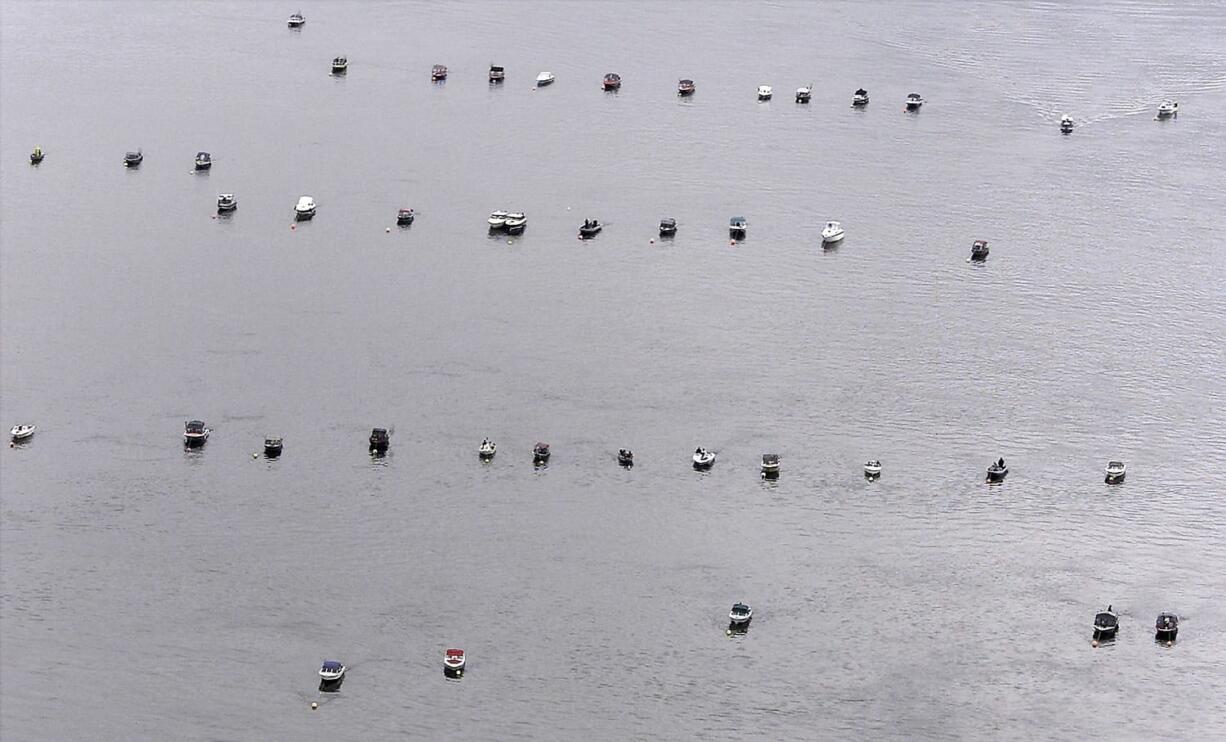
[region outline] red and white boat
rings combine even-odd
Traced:
[[[465,653],[463,649],[451,648],[445,651],[444,664],[445,670],[455,673],[459,673],[463,671],[466,661]]]

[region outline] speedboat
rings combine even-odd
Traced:
[[[626,467],[632,467],[634,462],[633,453],[630,449],[623,448],[618,450],[617,458],[619,465]]]
[[[479,458],[487,461],[492,459],[496,453],[496,444],[487,438],[486,437],[480,445],[478,450]]]
[[[729,613],[729,617],[730,625],[734,627],[747,625],[752,619],[752,609],[746,604],[737,601],[732,607]]]
[[[1167,118],[1177,116],[1178,110],[1178,102],[1168,100],[1164,100],[1159,106],[1157,110],[1157,118]]]
[[[186,447],[192,448],[204,446],[209,437],[211,430],[205,426],[205,423],[199,420],[193,420],[185,422],[184,443]]]
[[[1069,115],[1065,114],[1061,118],[1059,126],[1061,132],[1065,134],[1073,133],[1074,125],[1074,121]]]
[[[36,165],[42,162],[45,156],[40,146],[36,146],[30,155],[30,164]]]
[[[1106,483],[1111,484],[1122,482],[1126,474],[1126,464],[1121,461],[1109,461],[1106,468],[1105,479]]]
[[[533,461],[537,464],[543,464],[549,461],[551,455],[549,443],[537,442],[533,449]]]
[[[695,85],[693,80],[687,79],[681,79],[678,84],[678,96],[687,96],[692,95],[695,91]]]
[[[906,110],[911,111],[918,111],[925,101],[919,93],[911,93],[907,95],[905,103]]]
[[[811,99],[812,89],[810,85],[805,87],[801,87],[796,90],[795,97],[795,102],[803,104],[809,103]]]
[[[1009,470],[1002,457],[998,461],[991,463],[987,469],[986,480],[989,483],[995,483],[1002,482],[1007,475]]]
[[[212,162],[210,153],[202,151],[197,153],[195,160],[195,169],[198,171],[211,169]]]
[[[604,76],[602,83],[603,90],[608,91],[615,91],[620,89],[621,85],[621,77],[616,73],[609,73]]]
[[[341,663],[337,661],[325,660],[322,664],[319,671],[319,676],[322,682],[327,683],[336,683],[341,681],[346,671],[346,667]]]
[[[265,438],[264,443],[264,452],[267,457],[274,458],[281,455],[283,448],[283,441],[281,437],[270,436]]]
[[[505,79],[505,71],[504,67],[490,64],[488,78],[490,83],[502,83]]]
[[[553,73],[548,71],[542,71],[536,78],[536,85],[540,87],[552,84],[556,79]]]
[[[590,239],[599,233],[603,228],[598,220],[585,220],[585,223],[579,229],[579,237],[582,239]]]
[[[767,85],[760,85],[758,88],[758,101],[769,101],[773,96],[773,89]]]
[[[503,210],[493,211],[487,221],[491,230],[495,230],[504,228],[508,217],[508,212]]]
[[[1163,641],[1174,641],[1177,637],[1179,617],[1173,613],[1163,612],[1157,617],[1155,626],[1156,638]]]
[[[463,649],[450,648],[445,650],[444,661],[444,668],[447,672],[458,675],[462,673],[466,663],[465,653]]]
[[[660,221],[659,230],[659,235],[662,237],[674,237],[677,231],[677,224],[675,219],[671,218],[665,218]]]
[[[972,245],[971,260],[978,261],[985,261],[989,252],[988,242],[984,240],[975,240]]]
[[[729,228],[730,236],[735,239],[745,238],[747,231],[747,220],[742,216],[735,216],[730,219]]]
[[[448,74],[448,70],[446,66],[437,64],[432,67],[431,76],[432,81],[441,81],[446,79]]]
[[[773,478],[778,476],[780,472],[780,458],[777,454],[769,453],[762,454],[761,471],[762,476],[766,478]]]
[[[869,102],[869,95],[867,89],[860,88],[854,91],[852,105],[854,107],[859,107],[866,106]]]
[[[27,440],[33,436],[35,431],[36,426],[25,424],[17,424],[10,431],[11,440],[14,442],[19,442]]]
[[[125,152],[124,161],[125,166],[131,168],[138,167],[143,161],[143,153],[139,148],[136,152]]]
[[[520,212],[510,212],[506,214],[505,227],[508,233],[513,234],[518,234],[522,233],[526,225],[526,217],[524,213]]]
[[[293,28],[299,28],[303,26],[305,22],[305,18],[300,11],[292,14],[288,20],[288,27]]]
[[[821,233],[822,240],[823,244],[828,244],[840,242],[844,237],[844,230],[839,222],[831,221],[827,222]]]
[[[383,428],[373,428],[369,438],[369,451],[380,454],[386,453],[390,444],[390,434],[388,430]]]
[[[302,195],[295,206],[295,216],[296,220],[309,220],[313,218],[316,212],[316,204],[312,196],[306,195]]]
[[[870,479],[876,479],[881,475],[882,469],[882,463],[878,460],[869,460],[864,465],[864,472],[866,477]]]
[[[1098,612],[1095,616],[1093,624],[1093,639],[1110,639],[1115,637],[1118,629],[1118,616],[1112,609],[1110,604],[1106,610]]]
[[[706,470],[711,468],[715,462],[716,454],[703,448],[699,447],[696,450],[692,458],[694,468],[700,470]]]
[[[415,218],[415,213],[413,209],[402,208],[397,211],[397,224],[403,226],[408,226],[412,224]]]
[[[347,72],[348,63],[346,57],[342,56],[337,56],[332,61],[331,68],[332,74],[341,74]]]
[[[235,210],[237,207],[237,200],[235,194],[224,193],[217,196],[217,208],[219,212],[227,212]]]

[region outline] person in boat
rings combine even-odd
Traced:
[[[1005,465],[1005,463],[1003,458],[1002,456],[997,463],[998,467],[1003,469]]]

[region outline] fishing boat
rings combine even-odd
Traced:
[[[339,683],[343,678],[347,669],[342,663],[337,661],[325,660],[321,665],[319,672],[319,676],[322,683]]]
[[[501,66],[491,64],[489,68],[488,78],[490,83],[502,83],[505,79],[505,68]]]
[[[747,232],[747,220],[742,216],[735,216],[730,219],[729,226],[730,237],[734,239],[741,239],[745,237]]]
[[[526,225],[526,215],[521,212],[509,212],[506,217],[505,222],[505,229],[510,234],[519,234],[523,232]]]
[[[675,219],[671,218],[665,218],[660,221],[659,228],[659,237],[674,237],[677,231],[677,223]]]
[[[999,460],[994,462],[987,467],[986,480],[989,483],[998,483],[1003,481],[1008,474],[1009,470],[1002,457]]]
[[[983,240],[975,240],[972,245],[971,260],[976,261],[984,261],[988,257],[989,251],[988,241]]]
[[[1161,119],[1177,116],[1178,112],[1178,102],[1168,100],[1164,100],[1159,106],[1157,110],[1157,117]]]
[[[689,79],[680,79],[678,85],[678,96],[691,96],[695,91],[695,84],[693,80]]]
[[[206,444],[212,430],[205,426],[205,423],[199,420],[192,420],[185,423],[184,437],[184,445],[189,448],[203,447]]]
[[[270,436],[265,438],[264,443],[264,453],[267,458],[275,458],[281,455],[283,448],[283,441],[281,437]]]
[[[1061,118],[1059,126],[1060,130],[1063,134],[1071,134],[1075,126],[1073,119],[1068,114],[1064,114]]]
[[[544,464],[550,459],[551,453],[549,443],[538,442],[534,445],[533,452],[533,461],[537,464]]]
[[[1093,637],[1095,640],[1102,639],[1110,639],[1115,637],[1118,629],[1118,616],[1109,605],[1106,610],[1098,612],[1095,616],[1093,624]]]
[[[865,463],[863,468],[865,476],[870,479],[876,479],[882,474],[882,463],[878,460],[870,460]]]
[[[767,85],[759,85],[757,93],[759,101],[769,101],[773,96],[773,90],[771,86]]]
[[[556,79],[553,73],[548,71],[541,71],[536,78],[536,87],[543,87],[552,84]]]
[[[482,441],[479,447],[478,452],[479,458],[486,461],[491,460],[495,456],[497,448],[495,443],[487,438]]]
[[[302,195],[295,206],[295,219],[300,221],[313,219],[316,213],[316,204],[312,196],[306,195]]]
[[[463,672],[466,662],[466,657],[463,649],[453,648],[445,649],[444,660],[444,670],[451,674],[459,675]]]
[[[134,152],[126,152],[124,158],[124,163],[126,167],[131,168],[139,167],[143,161],[143,151],[139,149]]]
[[[698,470],[707,470],[711,468],[715,462],[716,454],[701,447],[698,447],[692,457],[693,467]]]
[[[405,208],[400,208],[397,213],[397,224],[401,226],[408,226],[412,224],[415,219],[415,213],[413,209]]]
[[[288,27],[293,28],[301,28],[305,23],[305,18],[301,12],[294,12],[288,19]]]
[[[623,448],[618,450],[617,459],[619,464],[624,467],[629,467],[633,466],[634,460],[633,452],[629,449]]]
[[[431,75],[431,79],[436,82],[445,80],[448,75],[448,69],[445,65],[437,64],[432,66]]]
[[[491,230],[496,230],[504,228],[508,216],[508,212],[503,210],[495,210],[490,216],[487,221]]]
[[[45,156],[45,155],[40,146],[35,146],[29,157],[31,165],[36,165],[42,162]]]
[[[19,424],[10,429],[10,439],[14,442],[21,442],[30,439],[35,433],[36,426],[27,424]]]
[[[812,93],[812,86],[805,86],[797,89],[795,93],[795,102],[799,104],[806,104],[810,102]]]
[[[844,230],[839,222],[833,221],[828,221],[821,232],[821,236],[823,244],[830,244],[842,241],[844,237]]]
[[[861,107],[866,106],[869,102],[869,95],[867,89],[859,88],[853,93],[852,107]]]
[[[1109,484],[1115,484],[1121,482],[1125,479],[1126,471],[1126,464],[1121,461],[1109,461],[1106,468],[1105,475],[1105,481]]]
[[[195,160],[195,170],[199,171],[211,169],[212,162],[210,153],[202,151],[197,153]]]
[[[1173,641],[1177,638],[1179,620],[1177,615],[1167,612],[1163,612],[1157,617],[1155,625],[1156,639],[1163,641]]]
[[[369,438],[369,451],[379,454],[386,453],[390,445],[390,434],[388,429],[380,428],[373,428]]]
[[[332,60],[331,67],[332,74],[342,74],[347,72],[348,62],[346,56],[337,56]]]
[[[780,458],[777,454],[769,453],[762,454],[761,469],[761,473],[764,478],[773,478],[778,477],[780,470]]]
[[[592,220],[585,220],[584,224],[579,229],[579,237],[582,239],[589,239],[599,234],[603,227],[599,221],[594,219]]]
[[[621,85],[621,79],[619,74],[615,73],[607,73],[602,80],[602,88],[606,91],[615,91],[620,89]]]
[[[731,627],[741,627],[749,624],[753,617],[752,609],[748,605],[741,602],[737,602],[732,607],[729,613],[729,619]]]
[[[237,200],[235,194],[224,193],[217,196],[217,210],[221,213],[233,211],[237,208]]]

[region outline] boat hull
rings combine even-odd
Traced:
[[[985,479],[989,483],[999,483],[1004,481],[1008,474],[1008,469],[1001,471],[992,470],[988,471]]]
[[[295,211],[295,221],[307,221],[312,220],[315,215],[314,209],[309,211]]]
[[[879,478],[881,474],[881,469],[879,468],[874,469],[866,467],[864,470],[864,474],[866,478],[873,479]]]
[[[274,445],[266,445],[264,447],[264,453],[267,458],[275,458],[280,456],[284,447],[280,444]]]
[[[196,448],[203,447],[207,442],[208,438],[208,434],[201,435],[185,434],[184,437],[184,445],[188,448]]]
[[[844,237],[844,233],[840,232],[840,233],[822,236],[822,240],[823,244],[834,244],[842,241]]]
[[[1109,484],[1117,484],[1123,482],[1127,473],[1121,470],[1120,472],[1107,472],[1105,476],[1105,482]]]
[[[1118,625],[1108,627],[1096,625],[1093,628],[1093,639],[1114,639],[1118,630]]]
[[[971,255],[971,260],[977,262],[982,262],[986,260],[988,256],[988,252],[986,249],[981,251],[973,251]]]

